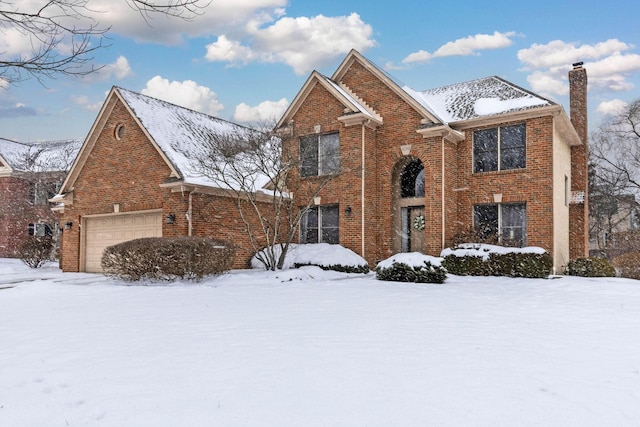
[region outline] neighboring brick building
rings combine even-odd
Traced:
[[[59,234],[59,227],[57,215],[51,211],[48,199],[54,195],[60,187],[72,162],[75,158],[81,144],[81,140],[52,141],[36,143],[22,143],[0,138],[0,257],[15,257],[17,249],[29,235],[50,236],[57,242]]]
[[[85,141],[56,199],[63,229],[60,264],[63,271],[101,272],[101,255],[105,247],[138,237],[205,236],[231,240],[237,247],[234,268],[246,268],[252,252],[246,225],[238,214],[237,199],[228,190],[193,172],[193,160],[184,155],[201,146],[214,134],[232,131],[240,126],[156,99],[120,88],[114,87],[110,92]]]
[[[301,158],[301,173],[287,182],[294,195],[305,194],[305,189],[337,171],[316,198],[317,204],[302,221],[301,241],[339,243],[361,254],[372,264],[397,252],[420,251],[437,256],[458,235],[473,228],[479,228],[486,233],[496,233],[504,245],[540,246],[552,254],[557,272],[572,258],[587,255],[587,182],[586,73],[579,63],[571,73],[571,121],[561,106],[497,77],[491,77],[420,92],[401,86],[356,51],[351,51],[330,79],[313,71],[277,125],[282,133],[290,136],[288,149]]]

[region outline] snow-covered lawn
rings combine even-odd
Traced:
[[[346,275],[310,267],[282,272],[236,271],[199,283],[135,286],[89,274],[62,274],[54,265],[33,271],[15,260],[0,259],[0,425],[5,426],[350,426],[640,426],[640,282],[623,279],[590,279],[566,277],[554,279],[467,278],[451,276],[443,285],[379,282],[374,275]]]

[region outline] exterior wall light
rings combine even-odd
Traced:
[[[70,222],[66,222],[64,228],[66,230],[70,230],[72,228],[73,222],[69,221]]]
[[[352,209],[351,206],[347,206],[345,210],[345,214],[349,217],[350,217],[352,213]]]
[[[176,217],[175,214],[171,213],[166,216],[166,223],[169,224],[174,224],[175,222]]]

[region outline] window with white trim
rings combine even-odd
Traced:
[[[322,243],[339,244],[339,205],[324,205],[322,206],[315,206],[306,210],[302,217],[300,229],[300,243]]]
[[[61,182],[54,182],[39,181],[35,182],[29,182],[29,200],[31,204],[36,205],[48,205],[50,199],[56,195],[61,186]]]
[[[473,167],[474,173],[526,168],[526,128],[525,123],[521,124],[484,129],[474,131],[473,138]]]
[[[300,139],[300,151],[301,169],[300,173],[301,177],[328,175],[338,173],[340,165],[339,133],[306,135]]]
[[[52,225],[45,223],[33,223],[28,225],[28,234],[31,236],[37,236],[41,237],[46,236],[53,236],[53,232]]]
[[[479,233],[481,237],[488,239],[495,237],[498,242],[505,246],[521,247],[526,245],[526,203],[499,203],[497,204],[483,204],[475,205],[473,213],[474,217],[474,229]]]

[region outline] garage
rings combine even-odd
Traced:
[[[155,210],[142,212],[88,217],[84,217],[84,226],[85,236],[84,255],[85,264],[84,272],[102,272],[101,259],[103,251],[106,247],[129,240],[145,237],[162,237],[162,211]]]

